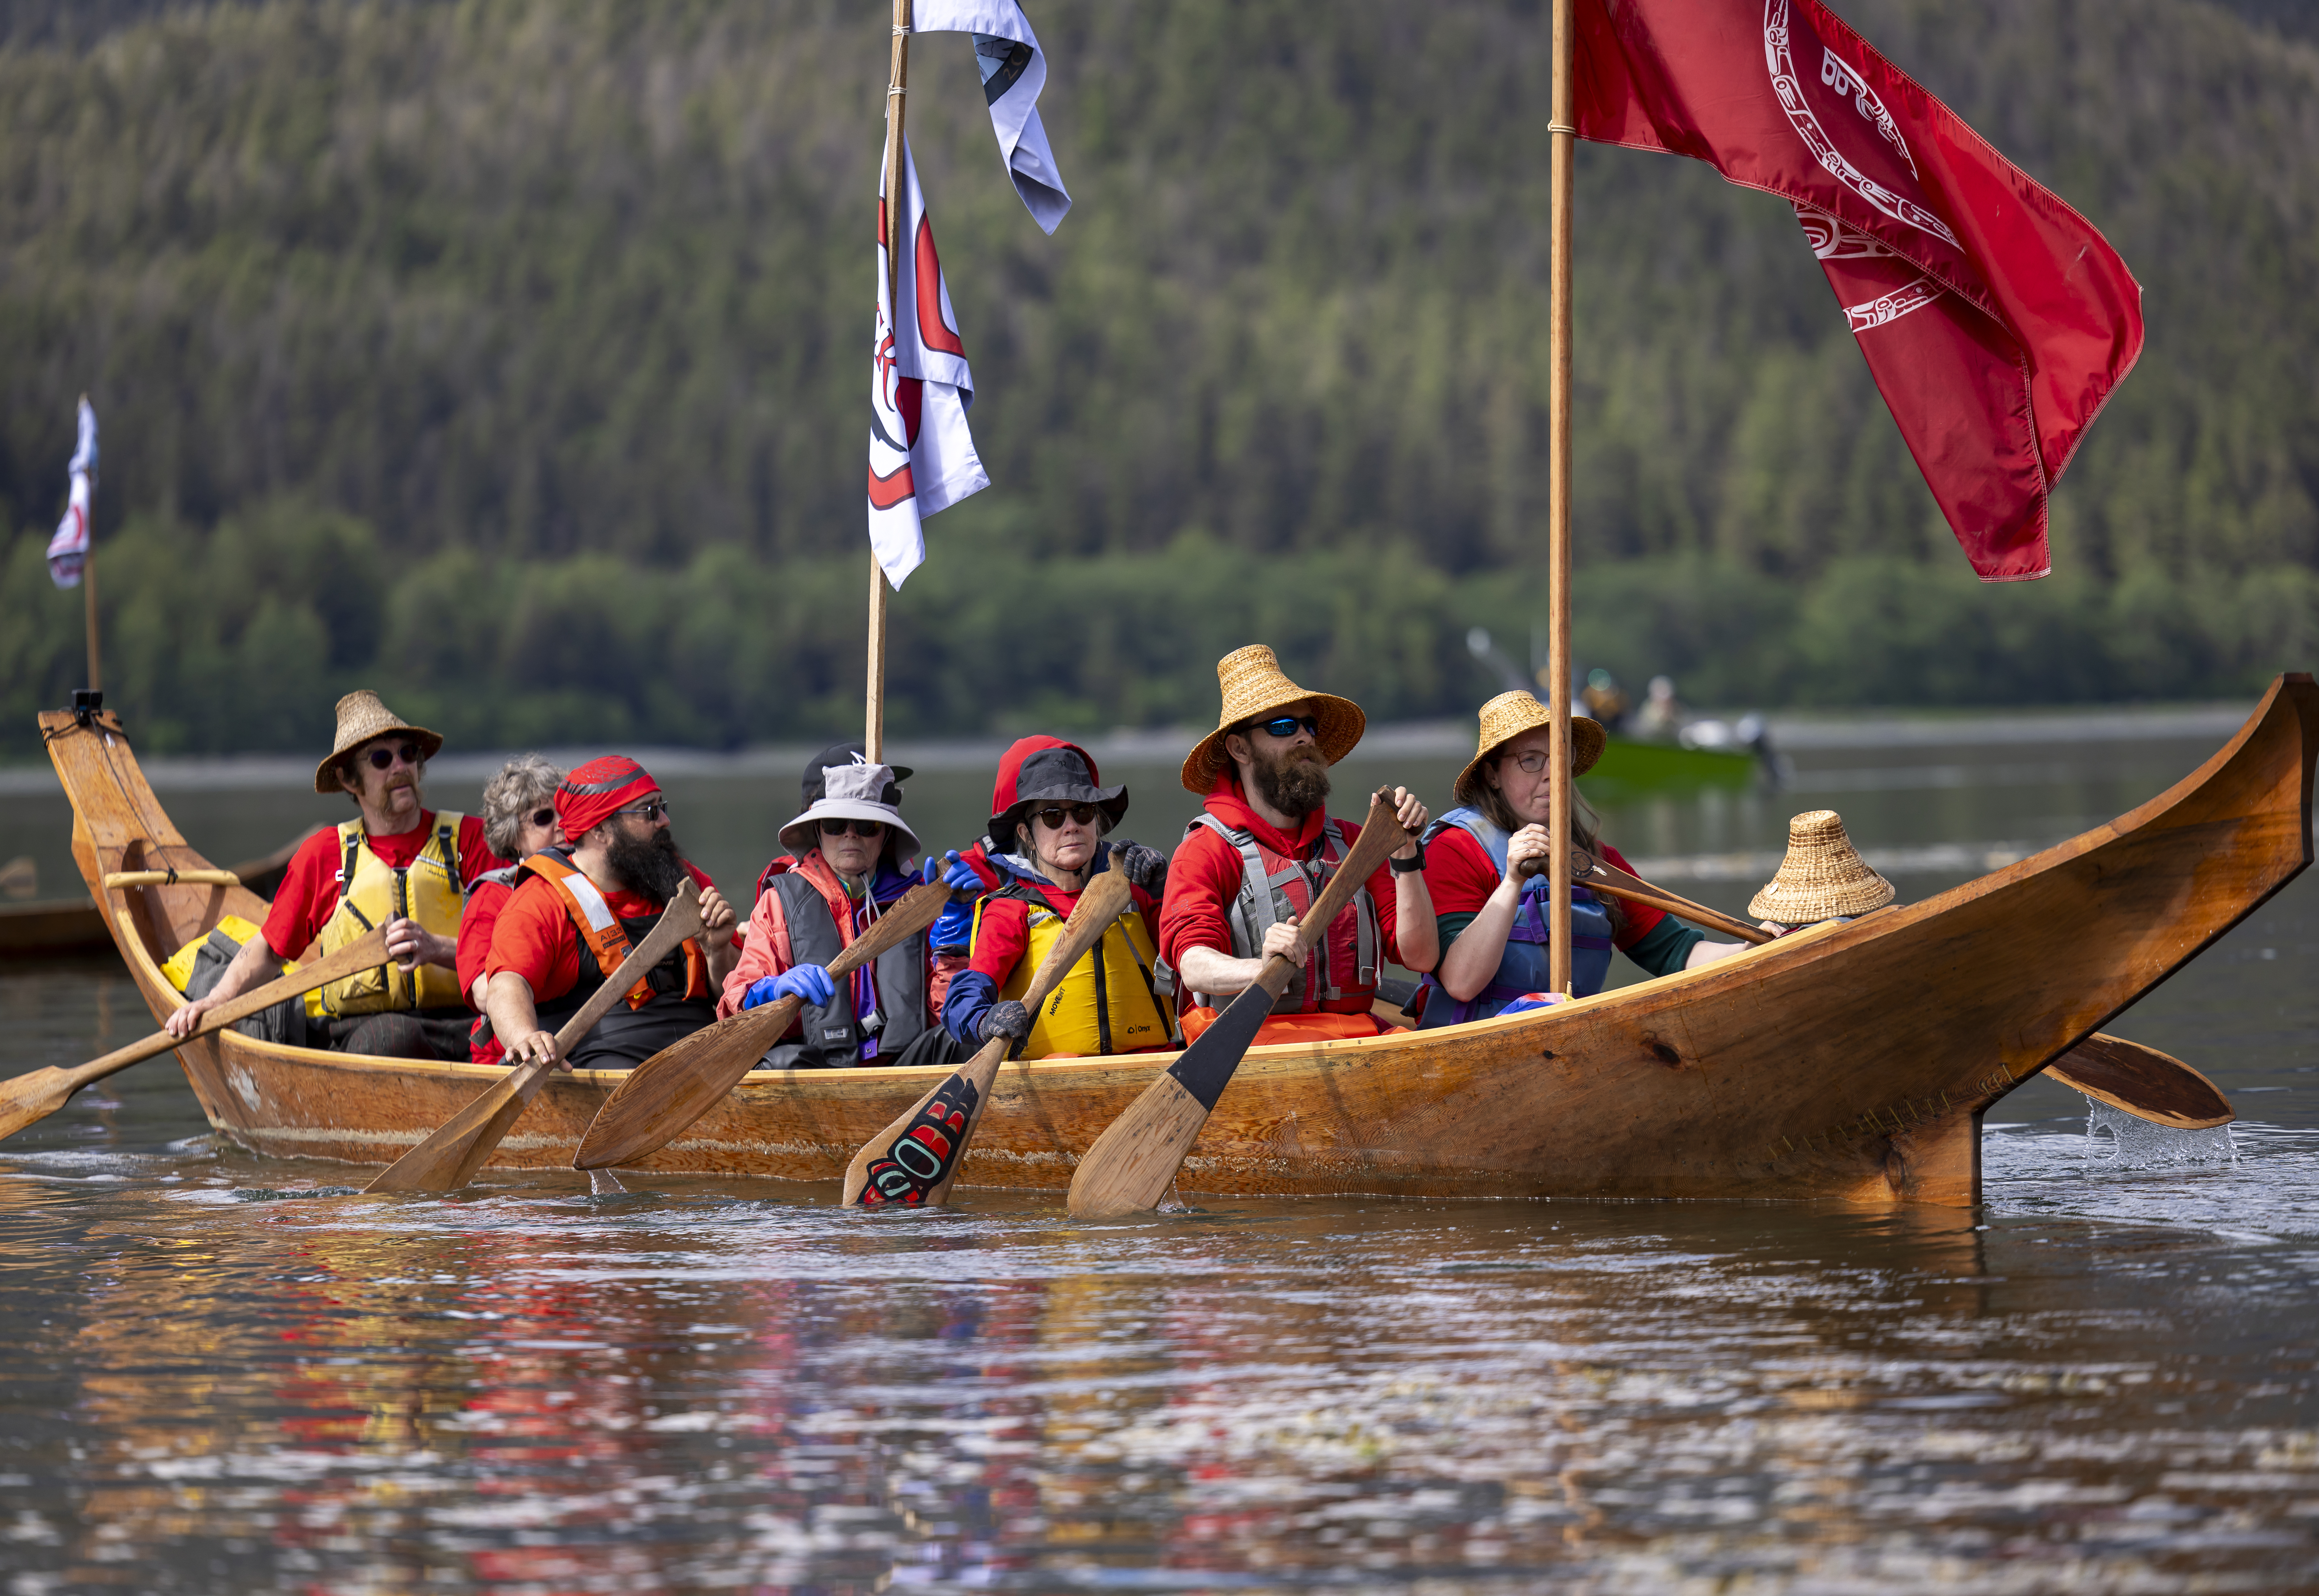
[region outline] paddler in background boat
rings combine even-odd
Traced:
[[[1522,875],[1524,862],[1549,859],[1551,714],[1532,694],[1516,690],[1492,699],[1479,711],[1478,752],[1452,786],[1458,803],[1426,834],[1427,868],[1442,954],[1423,988],[1421,1028],[1436,1028],[1490,1016],[1549,987],[1548,874]],[[1575,886],[1572,896],[1572,984],[1575,996],[1589,996],[1603,988],[1614,945],[1653,977],[1700,966],[1744,950],[1741,943],[1714,942],[1656,908],[1608,898]],[[1603,727],[1587,717],[1571,717],[1573,779],[1593,767],[1606,744]],[[1575,792],[1570,811],[1576,846],[1632,873],[1622,855],[1597,840],[1598,821]]]
[[[1252,1045],[1367,1037],[1385,1029],[1372,1013],[1381,964],[1388,958],[1418,973],[1432,969],[1437,949],[1435,917],[1416,834],[1426,825],[1426,807],[1402,788],[1392,794],[1398,819],[1412,834],[1371,877],[1307,956],[1295,942],[1295,921],[1316,898],[1360,831],[1358,823],[1328,818],[1329,767],[1349,753],[1363,735],[1366,717],[1349,699],[1304,691],[1283,674],[1272,650],[1259,644],[1230,654],[1217,666],[1223,701],[1217,728],[1195,747],[1182,767],[1183,786],[1206,801],[1169,863],[1160,921],[1160,953],[1176,978],[1181,1027],[1187,1044],[1213,1022],[1223,1002],[1251,985],[1272,953],[1286,954],[1298,969]]]
[[[555,789],[555,806],[569,850],[546,849],[527,858],[512,895],[499,913],[487,960],[487,1014],[511,1064],[544,1059],[564,1069],[627,1069],[715,1021],[717,987],[734,962],[735,915],[708,877],[683,858],[672,831],[667,799],[645,770],[626,756],[606,755],[576,767]],[[702,931],[648,971],[619,969],[630,951],[644,941],[688,877],[699,887]],[[557,1049],[555,1032],[583,1006],[614,969],[629,992],[564,1056]]]
[[[563,849],[565,838],[554,804],[564,772],[540,754],[527,753],[509,762],[486,784],[483,793],[485,835],[492,852],[500,858],[522,861],[550,848]],[[470,885],[460,926],[456,968],[460,982],[478,1016],[470,1028],[471,1061],[483,1064],[499,1063],[505,1055],[486,1014],[487,962],[493,929],[524,869],[520,862],[489,870]]]
[[[271,978],[282,959],[298,957],[319,940],[319,954],[327,955],[383,924],[393,962],[322,989],[321,1041],[332,1050],[378,1056],[464,1061],[472,1019],[456,967],[465,886],[503,861],[492,855],[480,818],[423,807],[424,766],[442,747],[441,736],[394,717],[374,692],[362,689],[338,700],[333,749],[316,767],[315,791],[347,794],[360,809],[359,818],[310,836],[293,856],[258,935],[248,940],[208,994],[176,1009],[164,1023],[174,1035],[186,1036],[204,1013]]]
[[[794,995],[803,1001],[799,1023],[768,1051],[759,1068],[777,1069],[952,1063],[955,1046],[940,1023],[941,1005],[950,979],[965,963],[962,956],[937,958],[927,933],[915,934],[850,978],[840,992],[825,967],[918,881],[907,864],[920,851],[919,841],[898,811],[908,769],[868,762],[862,743],[834,744],[808,761],[801,782],[802,811],[782,825],[778,837],[790,855],[774,859],[761,875],[744,953],[724,983],[719,1016]]]
[[[1154,984],[1157,952],[1153,931],[1168,875],[1165,858],[1140,843],[1105,841],[1130,804],[1125,786],[1102,787],[1095,762],[1082,747],[1042,735],[1020,739],[1005,754],[995,782],[989,828],[973,860],[952,852],[944,876],[953,886],[985,891],[973,913],[969,967],[952,979],[942,1014],[946,1029],[962,1046],[974,1047],[1002,1035],[1021,1045],[1015,1056],[1028,1059],[1136,1052],[1169,1047],[1173,1030]],[[1082,957],[1033,1017],[1020,1000],[1081,893],[1116,852],[1128,879],[1132,906],[1106,930],[1096,948]]]
[[[1836,811],[1818,809],[1795,816],[1791,820],[1788,849],[1774,877],[1751,901],[1747,913],[1758,916],[1764,928],[1781,933],[1827,920],[1853,918],[1890,904],[1898,896],[1895,886],[1867,864],[1849,838]]]

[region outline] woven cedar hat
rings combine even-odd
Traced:
[[[1527,690],[1516,690],[1502,693],[1485,703],[1479,712],[1479,742],[1477,753],[1453,783],[1453,794],[1460,804],[1476,804],[1485,785],[1481,775],[1482,765],[1500,748],[1525,732],[1551,726],[1551,712]],[[1573,778],[1584,775],[1599,760],[1606,744],[1606,733],[1601,724],[1588,717],[1574,714],[1570,718]]]
[[[387,708],[374,690],[359,689],[338,700],[336,710],[337,726],[333,750],[316,768],[315,791],[333,796],[342,791],[333,767],[348,752],[381,735],[400,733],[409,735],[418,744],[420,760],[432,759],[440,750],[444,740],[432,731],[408,724]]]
[[[1841,915],[1858,915],[1891,902],[1898,894],[1895,887],[1867,865],[1847,836],[1839,816],[1829,809],[1800,814],[1791,820],[1789,849],[1773,879],[1755,897],[1748,907],[1749,915],[1791,925],[1812,924]]]
[[[1214,786],[1218,773],[1229,760],[1223,746],[1227,735],[1241,726],[1304,700],[1311,702],[1319,727],[1316,740],[1327,763],[1334,764],[1358,744],[1367,723],[1362,710],[1349,699],[1301,689],[1282,672],[1271,647],[1253,644],[1229,654],[1217,665],[1223,704],[1216,729],[1195,746],[1182,766],[1182,786],[1196,796],[1205,797]]]

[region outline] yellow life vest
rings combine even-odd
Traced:
[[[1157,957],[1155,943],[1140,910],[1131,907],[1106,928],[1099,943],[1078,960],[1037,1012],[1020,1056],[1024,1059],[1060,1055],[1093,1056],[1163,1047],[1170,1039],[1170,1030],[1153,995],[1150,971]],[[1012,882],[977,902],[977,932],[986,905],[1002,897],[1024,902],[1028,911],[1026,950],[1000,988],[999,996],[1020,1001],[1047,953],[1060,938],[1064,922],[1035,888]]]
[[[432,934],[456,939],[465,897],[458,864],[457,836],[464,816],[456,811],[438,812],[428,843],[409,868],[388,868],[372,850],[360,819],[345,822],[338,829],[342,860],[339,904],[319,934],[320,952],[325,957],[392,918],[409,917]],[[465,1001],[455,969],[423,963],[406,972],[392,960],[323,988],[324,1011],[337,1016],[460,1005]]]

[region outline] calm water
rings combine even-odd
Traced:
[[[1981,1213],[1864,1215],[1801,1205],[1214,1202],[1192,1216],[1075,1227],[1055,1202],[965,1192],[951,1214],[870,1218],[836,1211],[834,1188],[632,1177],[627,1195],[591,1197],[574,1177],[492,1177],[455,1200],[365,1200],[348,1168],[259,1160],[215,1141],[166,1060],[122,1075],[0,1150],[0,1591],[2276,1591],[2319,1583],[2319,888],[2303,879],[2114,1026],[2205,1069],[2246,1116],[2225,1135],[2094,1124],[2076,1094],[2037,1081],[2006,1100],[1987,1139],[1988,1204]],[[1795,809],[1835,806],[1914,898],[2122,811],[2177,779],[2214,744],[1813,750],[1791,791],[1672,801],[1610,813],[1608,835],[1695,897],[1737,910]],[[149,1026],[117,968],[0,966],[0,1069],[73,1063]],[[688,845],[743,897],[794,787],[700,777],[668,782]],[[166,794],[185,834],[219,861],[260,852],[331,807],[307,795],[211,791]],[[50,892],[67,884],[61,799],[0,796],[0,853],[33,852]],[[974,834],[988,776],[931,771],[913,784],[909,811],[945,841]],[[1157,769],[1121,771],[1139,797],[1130,832],[1166,840],[1191,805]],[[1392,773],[1439,793],[1455,761],[1352,768],[1342,788]]]

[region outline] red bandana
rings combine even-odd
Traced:
[[[555,791],[555,805],[567,839],[576,844],[582,834],[621,808],[638,802],[660,790],[655,781],[636,762],[624,756],[608,755],[586,762],[571,771]]]

